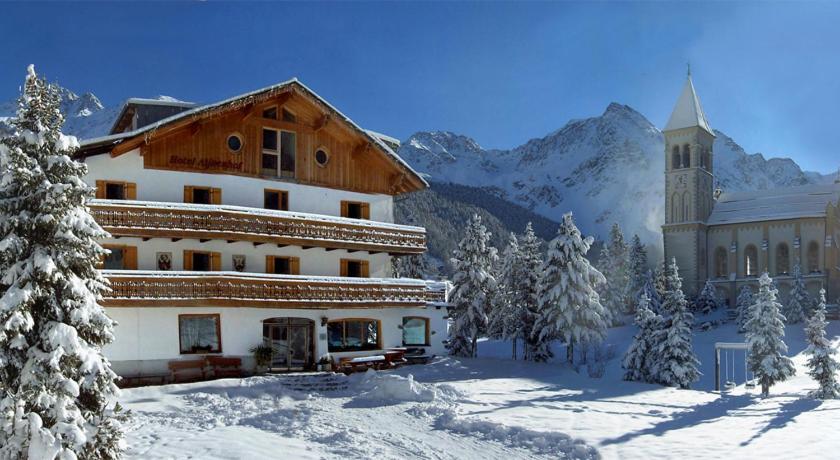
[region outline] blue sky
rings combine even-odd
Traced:
[[[572,119],[600,114],[612,100],[633,106],[659,127],[664,125],[683,82],[686,64],[690,60],[695,83],[712,126],[729,134],[748,151],[793,158],[807,169],[832,172],[840,165],[834,142],[840,106],[840,4],[826,3],[371,3],[167,3],[0,4],[0,38],[3,42],[0,63],[0,100],[14,98],[28,63],[35,63],[40,73],[77,92],[93,91],[110,107],[131,96],[171,95],[186,100],[210,102],[296,76],[365,127],[404,139],[418,130],[448,130],[470,135],[486,148],[509,148],[553,131]]]

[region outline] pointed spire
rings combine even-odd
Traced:
[[[691,127],[700,127],[714,135],[713,131],[706,118],[692,82],[690,64],[687,65],[687,77],[684,86],[666,126],[665,131]]]

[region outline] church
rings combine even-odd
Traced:
[[[713,283],[721,300],[729,306],[735,306],[738,292],[746,285],[757,290],[757,278],[767,271],[778,285],[781,301],[785,301],[792,285],[795,267],[799,265],[809,293],[815,297],[821,288],[826,288],[828,303],[835,304],[840,293],[840,253],[837,248],[840,235],[839,199],[840,189],[838,183],[741,192],[718,191],[715,184],[713,147],[715,135],[704,113],[689,73],[674,109],[663,131],[665,139],[665,222],[662,226],[665,260],[676,259],[683,281],[683,289],[689,297],[697,295],[708,279]]]

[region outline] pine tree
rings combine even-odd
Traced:
[[[100,349],[112,341],[114,323],[98,303],[107,283],[94,266],[106,252],[96,241],[108,236],[91,217],[85,203],[93,195],[93,189],[82,181],[87,168],[70,157],[78,144],[75,138],[64,136],[60,130],[64,120],[59,109],[60,97],[57,88],[36,76],[33,65],[29,67],[12,134],[0,140],[0,308],[0,452],[0,458],[117,458],[122,450],[121,424],[125,419],[118,405],[111,409],[110,402],[118,393],[115,374]]]
[[[644,283],[638,295],[639,298],[646,295],[650,311],[657,314],[661,314],[662,299],[660,296],[659,292],[656,288],[654,274],[652,270],[648,270]]]
[[[490,234],[482,224],[480,216],[474,214],[467,224],[464,237],[461,241],[451,261],[455,271],[453,278],[453,287],[451,299],[453,306],[451,315],[450,339],[448,345],[450,354],[463,357],[475,357],[477,353],[477,338],[486,331],[488,320],[488,312],[495,298],[496,282],[492,272],[497,259],[497,250],[489,245]]]
[[[392,258],[394,276],[398,278],[423,279],[427,279],[430,271],[426,258],[423,254],[413,254],[411,255]]]
[[[664,260],[656,269],[654,273],[654,284],[657,291],[659,299],[664,299],[666,295],[668,290],[667,281],[667,267]]]
[[[525,342],[525,348],[524,359],[533,361],[537,346],[535,338],[532,333],[536,319],[539,313],[539,283],[542,272],[543,258],[540,241],[533,230],[532,224],[528,221],[520,245],[521,266],[522,270],[517,291],[521,317],[516,328],[511,328],[510,338],[519,337]]]
[[[572,213],[565,213],[556,237],[549,243],[547,258],[543,266],[541,279],[539,285],[539,310],[534,329],[536,347],[533,358],[537,361],[546,361],[553,356],[550,345],[553,340],[562,339],[567,343],[567,359],[572,364],[575,344],[589,344],[602,341],[606,335],[606,312],[599,299],[596,289],[598,285],[605,282],[604,276],[589,263],[585,256],[593,241],[591,237],[583,238],[573,221]]]
[[[682,282],[679,276],[676,260],[674,258],[668,268],[667,279],[668,290],[664,301],[663,310],[671,316],[661,331],[660,338],[656,340],[658,349],[654,353],[656,357],[654,376],[655,380],[665,385],[676,386],[686,389],[699,379],[700,374],[698,370],[699,362],[693,351],[692,342],[692,332],[693,316],[688,310],[688,306],[684,295],[681,289]]]
[[[624,356],[623,369],[625,369],[624,380],[633,381],[641,381],[645,382],[650,381],[650,370],[652,353],[653,337],[656,331],[655,328],[658,324],[660,318],[650,308],[650,303],[647,295],[643,293],[636,308],[635,321],[638,331]]]
[[[740,291],[736,301],[737,305],[738,314],[737,318],[738,332],[743,332],[746,330],[745,325],[749,317],[750,309],[754,302],[752,289],[745,284]]]
[[[515,234],[511,232],[508,244],[503,252],[499,265],[498,276],[498,288],[496,292],[496,301],[489,317],[488,336],[497,339],[504,339],[514,334],[513,329],[518,328],[518,321],[521,316],[519,312],[520,306],[518,301],[519,295],[517,291],[519,287],[522,270],[521,263],[521,253],[518,240]],[[513,358],[516,359],[516,348],[517,340],[512,340]]]
[[[694,304],[695,310],[703,314],[707,315],[718,308],[719,303],[716,291],[710,280],[707,280],[703,288],[697,298]]]
[[[631,279],[629,293],[634,296],[635,303],[638,303],[642,289],[647,281],[649,272],[647,251],[637,234],[634,234],[630,248],[629,255],[629,268]]]
[[[819,385],[819,389],[812,392],[810,396],[820,399],[835,399],[840,397],[840,389],[836,377],[836,372],[840,367],[835,357],[837,352],[826,337],[825,328],[827,324],[825,317],[825,290],[821,289],[819,295],[819,301],[807,323],[805,330],[808,346],[805,352],[810,357],[806,363],[809,369],[808,373]]]
[[[793,284],[787,304],[782,310],[788,324],[797,324],[803,321],[810,313],[812,301],[807,291],[802,275],[800,264],[795,264],[793,271]]]
[[[604,276],[606,281],[598,290],[605,308],[607,324],[612,325],[617,324],[619,316],[627,310],[628,300],[630,296],[631,282],[628,248],[619,225],[615,223],[611,228],[609,241],[603,247],[598,262],[598,269]]]
[[[755,296],[755,303],[750,309],[750,314],[746,326],[746,339],[749,352],[748,364],[762,388],[762,396],[768,396],[770,387],[776,383],[783,381],[794,375],[795,371],[792,361],[784,355],[787,351],[787,347],[783,339],[785,334],[784,327],[784,317],[780,311],[781,306],[776,299],[777,293],[768,274],[764,273],[759,280],[759,291]]]

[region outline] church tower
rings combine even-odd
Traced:
[[[679,267],[685,293],[691,296],[696,295],[706,281],[708,256],[706,245],[706,224],[714,203],[713,146],[715,136],[706,118],[695,90],[689,71],[681,93],[664,130],[666,163],[665,180],[665,222],[663,229],[665,259],[668,264],[675,257]]]

